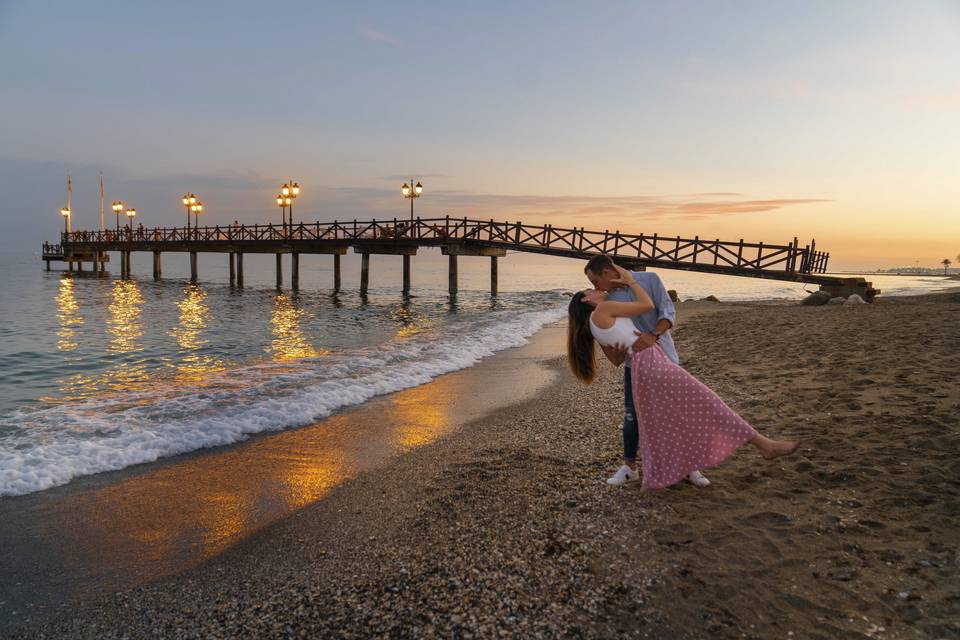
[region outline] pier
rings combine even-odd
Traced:
[[[825,275],[830,254],[817,250],[815,240],[801,246],[796,237],[785,244],[734,242],[711,239],[624,233],[619,230],[588,230],[583,227],[566,228],[513,222],[448,217],[425,219],[376,221],[322,222],[281,225],[268,224],[183,227],[63,232],[59,244],[44,243],[42,257],[49,270],[51,261],[67,262],[68,270],[82,270],[84,262],[90,263],[94,271],[103,271],[110,252],[119,252],[121,278],[130,278],[130,255],[134,252],[153,252],[153,278],[161,279],[163,252],[189,252],[191,283],[199,279],[197,256],[201,253],[224,253],[228,256],[231,285],[244,287],[243,261],[245,253],[276,254],[276,288],[283,288],[283,254],[290,254],[290,287],[296,291],[300,285],[299,254],[321,254],[333,256],[335,289],[341,289],[340,257],[350,251],[361,255],[360,293],[365,294],[369,287],[370,255],[393,255],[402,258],[402,291],[407,294],[411,286],[412,259],[422,247],[439,247],[449,261],[448,293],[457,295],[459,257],[484,257],[490,259],[490,291],[496,296],[498,288],[498,260],[511,252],[524,252],[585,260],[597,254],[609,254],[622,266],[633,269],[664,268],[816,284],[838,295],[858,294],[870,301],[878,292],[862,278],[844,278]]]

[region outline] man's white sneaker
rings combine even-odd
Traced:
[[[688,475],[688,480],[693,484],[698,487],[706,487],[711,484],[710,480],[705,476],[698,470],[694,471]]]
[[[638,480],[640,476],[638,472],[632,469],[627,465],[623,465],[618,469],[614,475],[607,479],[607,484],[615,486],[623,485],[628,482]]]

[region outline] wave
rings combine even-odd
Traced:
[[[308,425],[348,406],[360,404],[374,397],[427,383],[439,375],[471,366],[498,351],[523,345],[540,328],[565,316],[563,307],[534,311],[493,312],[479,318],[446,322],[434,329],[378,345],[285,362],[266,362],[238,367],[209,376],[200,387],[167,383],[143,390],[90,398],[81,401],[33,410],[18,410],[0,419],[0,496],[20,495],[62,485],[77,477],[124,468],[200,449],[235,443],[254,434]]]

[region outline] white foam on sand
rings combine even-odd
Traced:
[[[238,442],[254,434],[310,424],[342,408],[367,401],[373,397],[424,384],[442,374],[468,367],[494,352],[523,345],[539,329],[564,317],[565,309],[557,308],[543,311],[490,313],[478,319],[446,323],[440,328],[371,347],[289,362],[269,362],[240,367],[211,376],[201,388],[160,383],[152,389],[99,397],[28,411],[21,410],[0,418],[0,496],[27,494],[67,483],[73,478],[122,468],[200,449]]]

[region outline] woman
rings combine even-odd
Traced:
[[[719,464],[744,443],[753,444],[766,459],[792,454],[798,446],[796,442],[772,440],[760,434],[722,402],[719,397],[682,368],[670,361],[657,345],[632,353],[632,389],[640,437],[644,489],[664,488],[678,482],[692,472]],[[609,301],[605,291],[590,289],[574,294],[569,306],[568,333],[568,356],[571,369],[577,378],[589,384],[595,375],[594,340],[608,346],[633,345],[635,328],[630,318],[649,311],[654,305],[645,291],[626,270],[616,267],[620,277],[618,284],[631,287],[636,302]]]

